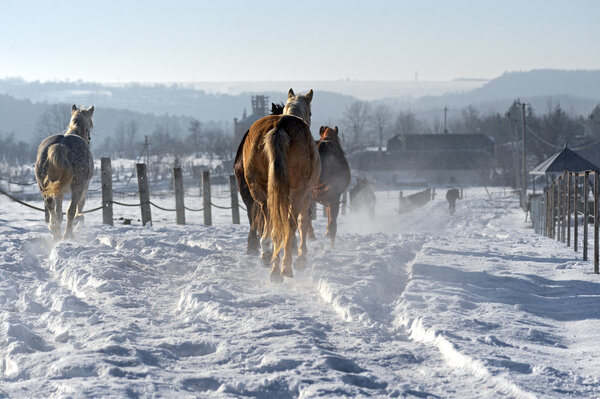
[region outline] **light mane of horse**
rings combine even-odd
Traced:
[[[296,116],[302,119],[310,128],[311,122],[311,109],[310,104],[312,99],[313,93],[312,89],[305,95],[299,94],[295,95],[291,88],[288,94],[288,98],[284,108],[283,114]]]
[[[74,104],[72,108],[72,113],[70,123],[68,128],[64,135],[75,134],[82,138],[89,144],[91,139],[91,131],[93,127],[93,123],[91,118],[94,110],[93,106],[88,109],[77,108]]]

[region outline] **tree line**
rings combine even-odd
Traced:
[[[469,106],[457,111],[452,109],[445,125],[442,109],[436,117],[420,118],[416,112],[409,110],[402,110],[394,112],[388,104],[357,101],[348,105],[343,112],[342,124],[346,131],[344,135],[345,147],[348,151],[365,149],[367,147],[374,147],[382,150],[388,139],[396,135],[455,133],[468,134],[484,134],[494,138],[496,151],[495,158],[497,183],[515,185],[517,180],[521,152],[522,120],[522,109],[520,100],[515,100],[505,112],[491,112],[484,115],[473,106]],[[600,139],[600,104],[596,105],[587,115],[573,115],[564,110],[559,103],[549,104],[546,111],[541,113],[526,104],[526,143],[527,165],[529,170],[567,145],[571,148],[597,144]]]
[[[343,140],[346,151],[350,152],[370,146],[383,150],[389,138],[396,135],[443,133],[445,129],[449,133],[484,134],[494,138],[496,147],[495,162],[499,184],[516,184],[519,169],[522,107],[516,99],[505,112],[482,113],[472,106],[457,110],[450,110],[450,116],[444,127],[442,111],[437,116],[426,118],[409,109],[394,111],[390,105],[384,102],[372,103],[357,101],[346,106],[341,119]],[[124,117],[117,124],[114,134],[96,143],[92,133],[92,149],[95,155],[136,159],[143,155],[146,135],[149,143],[148,151],[150,155],[175,155],[180,156],[205,154],[212,158],[231,160],[234,155],[235,146],[230,126],[216,122],[202,122],[196,119],[170,118],[157,123],[152,130],[143,132],[137,119]],[[573,115],[557,104],[549,104],[545,112],[539,112],[530,106],[526,106],[526,119],[527,131],[526,149],[528,170],[566,145],[572,147],[581,147],[600,140],[600,104],[596,105],[587,115]],[[33,164],[38,144],[44,137],[64,131],[69,121],[70,107],[64,104],[53,104],[48,107],[35,124],[36,140],[29,142],[19,140],[15,135],[0,131],[0,162],[9,165]]]

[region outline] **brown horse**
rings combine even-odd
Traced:
[[[308,228],[308,210],[311,194],[320,174],[320,162],[315,143],[310,132],[310,105],[313,95],[312,89],[305,95],[296,95],[290,88],[283,115],[272,115],[261,118],[251,126],[243,146],[243,159],[244,177],[252,197],[260,208],[265,227],[261,239],[261,247],[263,254],[269,246],[268,242],[269,236],[273,243],[271,277],[272,281],[281,281],[283,276],[292,277],[292,239],[298,226],[300,231],[300,242],[298,256],[294,265],[298,269],[306,268],[306,239]],[[283,248],[283,257],[280,269],[279,254]]]
[[[244,177],[243,152],[243,147],[247,137],[249,129],[243,137],[238,147],[234,163],[234,171],[237,181],[240,194],[245,205],[249,222],[250,228],[247,239],[247,254],[258,255],[260,247],[259,240],[259,234],[262,235],[263,229],[263,220],[260,209],[252,197],[247,183]],[[271,110],[271,115],[279,115],[283,114],[284,105],[272,103]],[[271,256],[268,256],[268,261],[270,261]]]
[[[313,199],[326,207],[328,220],[326,236],[331,240],[331,246],[334,246],[337,229],[337,217],[339,213],[340,197],[347,189],[351,181],[350,169],[343,150],[339,141],[338,127],[332,128],[325,126],[321,126],[320,131],[320,138],[317,142],[317,147],[321,162],[321,171],[317,185],[313,193]],[[309,235],[314,237],[314,231],[310,221]]]

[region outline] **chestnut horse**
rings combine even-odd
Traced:
[[[317,185],[313,193],[313,199],[326,207],[328,220],[326,236],[330,239],[332,248],[334,245],[337,229],[337,217],[339,213],[340,197],[347,190],[351,180],[350,169],[343,150],[339,141],[338,129],[337,125],[334,129],[326,126],[321,126],[320,131],[320,138],[317,142],[317,147],[321,162],[321,170]],[[309,235],[314,237],[314,230],[310,221],[309,231]]]
[[[282,276],[293,277],[292,264],[292,241],[297,227],[300,231],[299,253],[294,265],[299,270],[306,268],[306,240],[308,229],[308,210],[311,194],[320,174],[320,161],[316,147],[310,131],[310,105],[313,95],[312,89],[305,95],[296,95],[290,88],[283,115],[272,115],[261,118],[250,127],[243,146],[243,161],[244,177],[252,197],[261,210],[264,226],[261,242],[261,248],[264,254],[269,246],[269,237],[273,243],[271,277],[272,281],[282,281]],[[283,248],[283,257],[280,268],[279,254]]]
[[[249,222],[250,228],[247,239],[247,254],[258,255],[260,247],[259,240],[259,234],[262,235],[263,229],[262,223],[263,221],[260,209],[257,205],[252,197],[248,186],[244,177],[243,154],[243,147],[247,137],[249,129],[244,135],[238,147],[234,163],[234,171],[238,184],[239,192],[246,207],[247,215]],[[271,110],[271,115],[279,115],[283,114],[284,104],[281,105],[272,103]],[[267,260],[270,261],[270,255]]]

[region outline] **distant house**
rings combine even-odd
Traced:
[[[494,158],[495,146],[493,138],[482,134],[422,134],[420,135],[398,135],[391,138],[388,142],[386,151],[368,151],[357,154],[352,158],[353,167],[361,173],[381,183],[392,184],[404,184],[417,183],[458,185],[463,184],[486,184],[494,167]]]
[[[581,172],[588,171],[595,171],[600,170],[596,165],[589,161],[578,153],[565,146],[564,149],[556,153],[538,165],[529,172],[530,175],[546,175],[546,183],[550,180],[554,180],[565,171]]]
[[[238,118],[234,118],[234,151],[236,150],[246,132],[254,122],[268,114],[268,96],[261,95],[251,96],[252,106],[252,114],[247,116],[245,108],[244,110],[242,118],[238,120]]]

